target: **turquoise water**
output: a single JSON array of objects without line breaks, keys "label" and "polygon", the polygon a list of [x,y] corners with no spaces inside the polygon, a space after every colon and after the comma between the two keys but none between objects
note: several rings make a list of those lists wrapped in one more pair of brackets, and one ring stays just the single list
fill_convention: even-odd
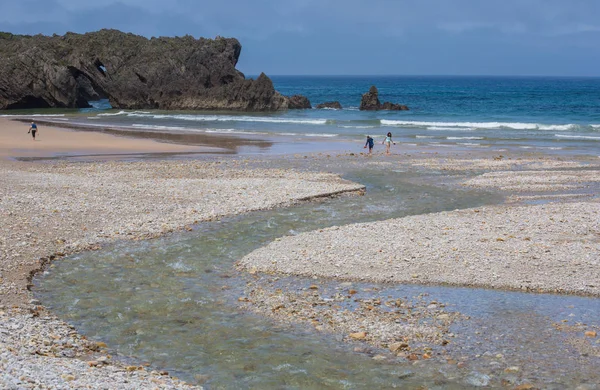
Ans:
[{"label": "turquoise water", "polygon": [[[392,132],[396,141],[424,146],[456,146],[478,150],[485,148],[500,149],[504,148],[531,149],[553,153],[568,152],[598,154],[600,147],[600,78],[498,77],[358,76],[354,77],[314,76],[274,76],[273,81],[276,89],[285,95],[300,94],[306,95],[314,106],[325,101],[339,100],[344,110],[292,110],[274,113],[186,112],[110,110],[107,102],[94,102],[94,108],[76,112],[56,113],[55,120],[85,123],[94,126],[108,125],[122,127],[135,131],[147,131],[200,133],[266,138],[272,141],[295,143],[309,139],[352,141],[358,146],[368,133],[380,141],[388,131]],[[399,112],[362,112],[358,110],[362,93],[366,92],[372,84],[378,87],[381,101],[390,101],[408,105],[411,110]]]}]

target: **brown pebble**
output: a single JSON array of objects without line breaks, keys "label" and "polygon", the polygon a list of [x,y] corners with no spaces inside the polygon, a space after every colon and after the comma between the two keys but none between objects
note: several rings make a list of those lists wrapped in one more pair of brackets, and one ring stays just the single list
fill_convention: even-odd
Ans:
[{"label": "brown pebble", "polygon": [[366,339],[367,333],[365,332],[356,332],[354,333],[350,333],[349,336],[351,339],[356,340],[362,340]]}]

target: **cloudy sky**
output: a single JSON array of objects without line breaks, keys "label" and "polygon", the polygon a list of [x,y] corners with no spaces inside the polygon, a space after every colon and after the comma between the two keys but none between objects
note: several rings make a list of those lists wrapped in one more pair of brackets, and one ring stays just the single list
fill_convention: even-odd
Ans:
[{"label": "cloudy sky", "polygon": [[23,34],[85,32],[105,28],[114,28],[147,36],[189,35],[211,37],[218,35],[238,38],[244,47],[238,68],[249,76],[264,71],[268,74],[384,74],[522,75],[600,76],[600,0],[288,0],[229,0],[225,1],[191,0],[0,0],[0,30]]}]

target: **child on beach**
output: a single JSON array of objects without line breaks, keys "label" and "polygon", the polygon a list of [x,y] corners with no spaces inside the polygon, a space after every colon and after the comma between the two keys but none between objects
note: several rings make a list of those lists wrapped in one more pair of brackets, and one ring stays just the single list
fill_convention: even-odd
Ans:
[{"label": "child on beach", "polygon": [[35,141],[36,133],[38,129],[37,130],[37,125],[32,120],[28,133],[31,133],[32,135],[33,140]]},{"label": "child on beach", "polygon": [[369,150],[368,154],[372,154],[372,150],[374,146],[374,139],[371,137],[367,135],[367,139],[364,148],[367,148],[368,145]]},{"label": "child on beach", "polygon": [[384,141],[381,143],[386,145],[386,155],[389,155],[390,153],[390,147],[393,142],[394,146],[396,143],[392,141],[392,136],[391,132],[388,132],[386,137]]}]

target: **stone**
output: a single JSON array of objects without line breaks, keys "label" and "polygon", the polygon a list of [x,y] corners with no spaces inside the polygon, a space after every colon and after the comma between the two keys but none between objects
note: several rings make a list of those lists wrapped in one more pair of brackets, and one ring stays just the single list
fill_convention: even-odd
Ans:
[{"label": "stone", "polygon": [[67,33],[62,36],[29,36],[0,33],[0,109],[59,108],[78,108],[89,107],[89,100],[108,99],[113,108],[128,109],[273,111],[291,108],[310,108],[310,102],[304,97],[286,97],[275,91],[272,81],[263,73],[255,80],[247,79],[236,67],[242,47],[236,38],[197,39],[191,36],[148,38],[115,30],[106,29],[85,34]]},{"label": "stone", "polygon": [[394,103],[386,102],[384,102],[380,107],[379,109],[382,110],[402,111],[407,111],[409,110],[408,106]]},{"label": "stone", "polygon": [[535,386],[532,384],[526,383],[528,384],[522,384],[515,387],[514,390],[530,390],[535,389]]},{"label": "stone", "polygon": [[472,372],[466,379],[467,383],[473,386],[479,387],[483,387],[488,386],[489,383],[491,378],[487,375],[476,372]]},{"label": "stone", "polygon": [[586,331],[585,334],[586,338],[587,337],[595,338],[597,336],[597,332],[595,331]]},{"label": "stone", "polygon": [[288,107],[290,109],[310,109],[313,107],[312,106],[308,98],[302,95],[294,95],[290,97],[289,96]]},{"label": "stone", "polygon": [[382,104],[378,97],[378,91],[376,86],[371,86],[370,90],[366,93],[362,95],[361,103],[359,109],[368,111],[387,110],[405,111],[410,109],[406,105],[402,105],[394,103],[386,102]]},{"label": "stone", "polygon": [[378,98],[378,91],[376,86],[371,86],[370,90],[366,93],[362,95],[361,103],[359,109],[364,110],[370,111],[379,110],[381,104]]},{"label": "stone", "polygon": [[350,333],[349,336],[351,339],[356,340],[362,340],[366,339],[367,333],[365,332],[356,332],[354,333]]},{"label": "stone", "polygon": [[339,101],[329,101],[331,102],[326,102],[318,104],[316,107],[318,109],[341,109],[343,108]]},{"label": "stone", "polygon": [[392,353],[396,353],[403,350],[409,350],[410,348],[408,344],[406,343],[400,342],[396,342],[398,343],[393,343],[389,345],[389,349]]}]

